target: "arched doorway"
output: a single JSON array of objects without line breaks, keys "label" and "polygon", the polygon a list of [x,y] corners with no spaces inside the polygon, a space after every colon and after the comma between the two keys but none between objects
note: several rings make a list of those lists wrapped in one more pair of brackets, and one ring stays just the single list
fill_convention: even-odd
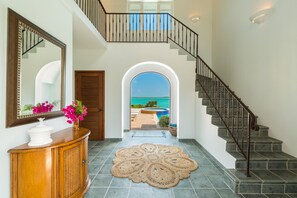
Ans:
[{"label": "arched doorway", "polygon": [[130,95],[131,115],[131,119],[130,130],[154,130],[167,129],[170,122],[170,104],[171,106],[170,90],[171,88],[169,80],[163,75],[159,73],[153,72],[147,72],[136,75],[132,80],[130,84],[131,96]]},{"label": "arched doorway", "polygon": [[171,110],[170,108],[170,113],[171,123],[177,124],[177,137],[179,137],[179,100],[179,80],[176,74],[170,66],[157,62],[142,62],[131,67],[125,74],[122,80],[122,136],[124,135],[124,131],[130,129],[131,112],[130,111],[130,98],[131,92],[130,88],[132,79],[136,76],[142,73],[149,72],[156,72],[166,77],[170,83],[171,87],[170,97],[171,99],[170,104]]}]

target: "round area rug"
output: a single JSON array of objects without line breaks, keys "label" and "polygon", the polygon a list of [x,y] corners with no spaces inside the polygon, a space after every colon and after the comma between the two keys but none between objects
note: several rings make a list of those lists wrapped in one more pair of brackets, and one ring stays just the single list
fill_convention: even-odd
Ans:
[{"label": "round area rug", "polygon": [[191,171],[196,170],[198,166],[196,162],[188,157],[188,155],[180,148],[175,146],[171,146],[145,143],[141,145],[121,149],[117,151],[115,157],[111,171],[113,176],[123,178],[128,178],[134,182],[138,183],[141,182],[145,182],[152,186],[160,188],[168,188],[176,186],[179,182],[179,180],[184,179],[189,177]]}]

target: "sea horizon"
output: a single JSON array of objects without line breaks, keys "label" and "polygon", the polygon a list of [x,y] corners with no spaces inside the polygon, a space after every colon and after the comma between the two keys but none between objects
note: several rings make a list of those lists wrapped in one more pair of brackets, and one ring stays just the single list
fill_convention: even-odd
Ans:
[{"label": "sea horizon", "polygon": [[161,97],[152,96],[148,97],[144,96],[137,96],[133,97],[130,98],[168,98],[171,96],[159,96]]},{"label": "sea horizon", "polygon": [[150,101],[157,101],[157,106],[164,108],[170,108],[170,97],[165,96],[163,97],[131,97],[131,105],[139,105],[137,104],[143,105],[147,104]]}]

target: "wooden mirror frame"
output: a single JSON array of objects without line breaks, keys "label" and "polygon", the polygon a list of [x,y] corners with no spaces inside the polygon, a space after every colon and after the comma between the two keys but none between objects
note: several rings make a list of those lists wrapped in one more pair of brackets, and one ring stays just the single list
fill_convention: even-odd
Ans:
[{"label": "wooden mirror frame", "polygon": [[[8,32],[7,55],[7,70],[6,109],[6,127],[10,127],[36,122],[38,117],[43,117],[47,119],[63,116],[62,108],[65,103],[65,65],[66,45],[40,28],[29,21],[12,10],[8,8]],[[20,108],[18,105],[18,101],[20,98],[20,82],[18,82],[20,78],[20,61],[21,57],[20,46],[19,25],[24,24],[29,27],[40,35],[45,39],[57,46],[61,48],[61,95],[60,110],[46,113],[34,114],[23,116],[18,115]]]}]

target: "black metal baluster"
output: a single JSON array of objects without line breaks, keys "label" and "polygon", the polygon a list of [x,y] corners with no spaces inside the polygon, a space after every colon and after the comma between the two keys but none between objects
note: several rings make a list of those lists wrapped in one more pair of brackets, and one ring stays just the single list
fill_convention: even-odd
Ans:
[{"label": "black metal baluster", "polygon": [[115,42],[115,35],[116,33],[115,28],[115,24],[114,17],[115,19],[115,14],[113,14],[112,17],[112,41]]},{"label": "black metal baluster", "polygon": [[126,24],[125,30],[126,40],[128,43],[128,32],[130,27],[127,21],[128,15],[125,15],[125,26]]},{"label": "black metal baluster", "polygon": [[139,42],[142,42],[142,33],[141,26],[142,28],[141,21],[141,13],[139,13]]},{"label": "black metal baluster", "polygon": [[242,106],[241,117],[242,117],[241,120],[242,124],[241,122],[241,127],[240,127],[241,129],[242,145],[245,139],[244,128],[243,130],[244,126],[244,123],[245,125],[244,120],[244,109]]}]

